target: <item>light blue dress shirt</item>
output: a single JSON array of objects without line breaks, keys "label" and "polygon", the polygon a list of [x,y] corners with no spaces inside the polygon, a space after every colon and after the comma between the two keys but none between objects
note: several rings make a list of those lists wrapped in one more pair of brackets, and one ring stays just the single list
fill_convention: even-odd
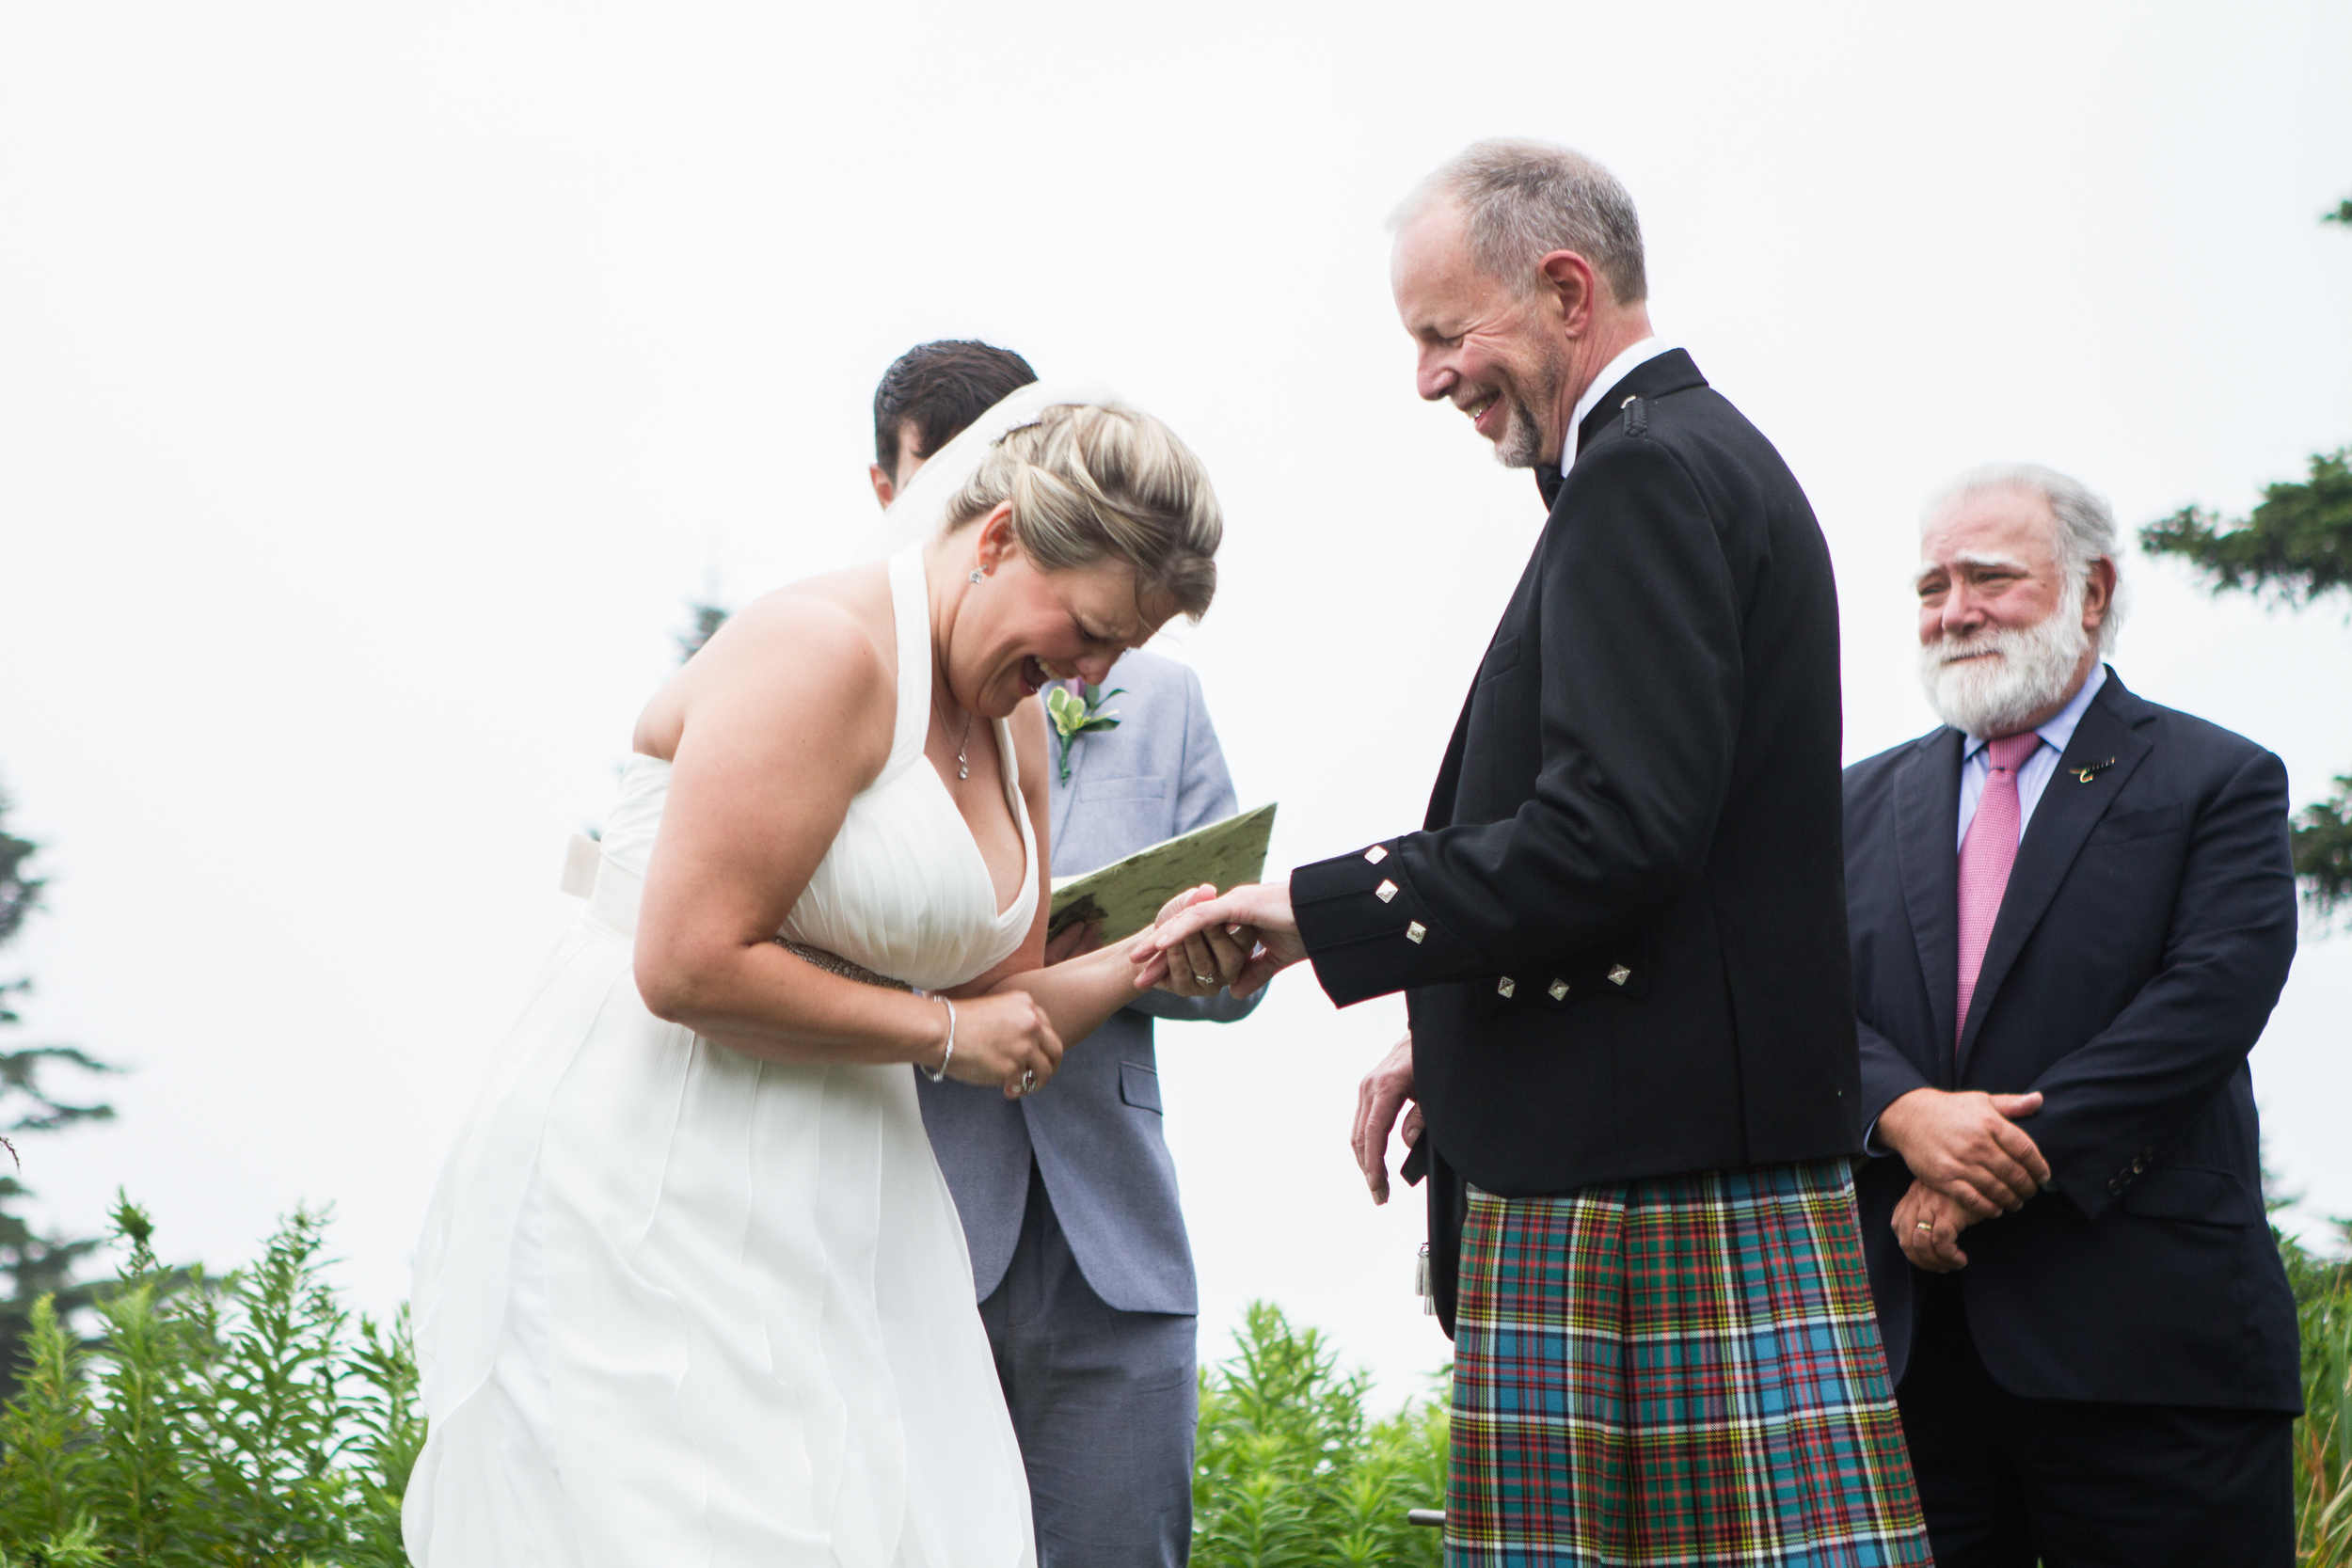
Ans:
[{"label": "light blue dress shirt", "polygon": [[[2108,677],[2105,663],[2096,666],[2076,694],[2055,715],[2035,730],[2042,742],[2021,766],[2017,779],[2020,808],[2019,830],[2021,839],[2039,800],[2083,715]],[[1987,738],[1971,736],[1966,738],[1963,757],[1955,851],[1963,842],[1990,774],[1990,760],[1986,753]]]}]

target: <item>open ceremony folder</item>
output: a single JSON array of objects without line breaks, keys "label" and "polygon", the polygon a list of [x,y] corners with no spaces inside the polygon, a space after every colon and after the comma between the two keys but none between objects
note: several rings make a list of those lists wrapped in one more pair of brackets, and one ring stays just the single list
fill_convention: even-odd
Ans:
[{"label": "open ceremony folder", "polygon": [[1058,932],[1074,922],[1101,921],[1105,942],[1117,942],[1151,926],[1165,903],[1179,892],[1208,882],[1222,890],[1261,879],[1277,805],[1270,803],[1152,846],[1082,876],[1054,879],[1049,930]]}]

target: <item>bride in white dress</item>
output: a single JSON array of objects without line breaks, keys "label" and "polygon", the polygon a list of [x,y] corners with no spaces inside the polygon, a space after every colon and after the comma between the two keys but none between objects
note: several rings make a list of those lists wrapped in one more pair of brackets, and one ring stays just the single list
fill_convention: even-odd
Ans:
[{"label": "bride in white dress", "polygon": [[[1220,515],[1198,462],[1160,423],[1116,406],[1058,405],[1008,435],[977,425],[926,495],[941,524],[891,560],[771,593],[732,620],[644,710],[584,914],[552,957],[441,1177],[419,1255],[415,1304],[429,1439],[405,1497],[405,1543],[420,1568],[630,1565],[1007,1568],[1035,1562],[1025,1476],[978,1317],[962,1232],[923,1130],[909,1067],[1024,1093],[1134,993],[1126,943],[1045,970],[1046,738],[1037,690],[1072,673],[1093,681],[1174,613],[1200,614],[1213,594]],[[1231,978],[1244,956],[1223,939],[1190,955],[1191,976]]]}]

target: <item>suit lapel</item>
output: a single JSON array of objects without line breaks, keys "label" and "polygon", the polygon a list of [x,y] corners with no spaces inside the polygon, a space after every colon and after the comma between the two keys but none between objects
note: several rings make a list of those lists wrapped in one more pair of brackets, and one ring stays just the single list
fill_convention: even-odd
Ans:
[{"label": "suit lapel", "polygon": [[1957,999],[1957,833],[1962,736],[1948,726],[1924,740],[1899,769],[1897,848],[1899,876],[1934,1025],[1932,1061],[1922,1064],[1940,1085],[1949,1086],[1955,1082],[1952,1054],[1942,1047],[1954,1037]]},{"label": "suit lapel", "polygon": [[[2037,803],[2021,842],[1985,953],[1966,1033],[1960,1041],[1959,1057],[1963,1069],[2001,984],[2055,896],[2090,833],[2153,748],[2117,709],[2123,704],[2138,705],[2110,673],[2108,683],[2091,702]],[[2095,769],[2086,784],[2076,769]]]}]

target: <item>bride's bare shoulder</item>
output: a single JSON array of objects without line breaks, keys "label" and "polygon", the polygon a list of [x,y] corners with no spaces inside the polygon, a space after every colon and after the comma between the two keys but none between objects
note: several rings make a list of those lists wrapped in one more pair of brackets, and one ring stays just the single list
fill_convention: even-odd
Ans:
[{"label": "bride's bare shoulder", "polygon": [[806,657],[837,658],[859,664],[873,658],[885,674],[895,666],[895,624],[886,568],[876,564],[847,569],[785,585],[756,598],[730,618],[706,646],[705,655],[718,650],[725,661],[734,662],[753,652],[753,643],[762,655],[789,650]]},{"label": "bride's bare shoulder", "polygon": [[[875,699],[894,689],[896,677],[895,626],[885,569],[876,564],[809,578],[769,592],[732,615],[649,704],[638,724],[634,749],[656,756],[673,756],[690,711],[732,709],[745,705],[788,723],[793,719],[861,729],[860,719],[876,710]],[[886,751],[889,729],[885,721],[879,732]]]}]

